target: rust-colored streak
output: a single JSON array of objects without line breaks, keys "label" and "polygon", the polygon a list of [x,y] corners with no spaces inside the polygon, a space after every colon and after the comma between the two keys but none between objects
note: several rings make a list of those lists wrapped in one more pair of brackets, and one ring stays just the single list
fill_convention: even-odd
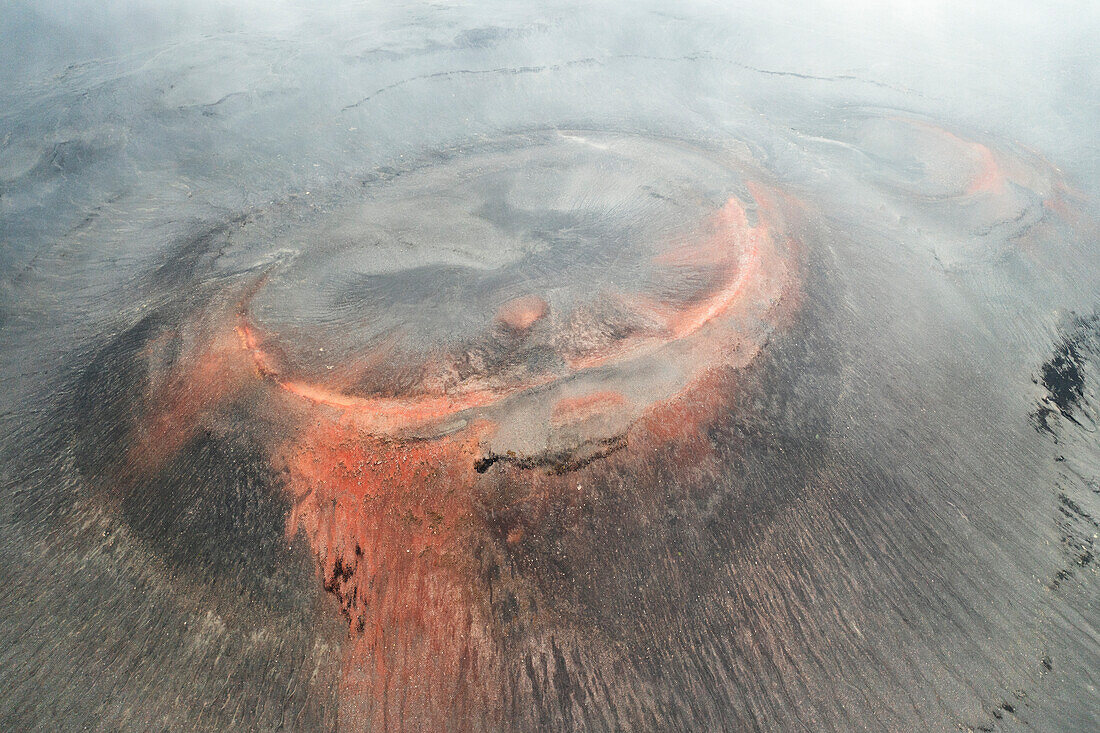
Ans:
[{"label": "rust-colored streak", "polygon": [[[662,325],[654,331],[620,341],[605,349],[567,358],[567,364],[574,370],[592,369],[620,359],[654,351],[669,343],[690,337],[715,320],[729,314],[753,286],[767,286],[769,282],[758,280],[763,249],[772,250],[774,244],[764,223],[750,229],[742,204],[736,199],[731,197],[710,223],[710,233],[701,240],[695,240],[655,258],[656,263],[671,267],[715,267],[722,274],[721,284],[697,302],[679,307],[639,295],[631,299],[636,310]],[[759,288],[750,295],[761,295]]]},{"label": "rust-colored streak", "polygon": [[296,381],[279,381],[279,385],[291,394],[304,398],[316,404],[366,413],[367,419],[374,427],[374,432],[389,432],[441,419],[459,412],[488,404],[499,398],[497,393],[487,390],[480,390],[454,396],[444,395],[428,395],[411,398],[364,398],[347,395],[318,386]]},{"label": "rust-colored streak", "polygon": [[[720,284],[695,302],[679,307],[640,296],[630,298],[636,311],[662,325],[654,329],[612,343],[600,349],[563,355],[571,372],[579,372],[653,352],[672,342],[687,339],[715,320],[731,314],[739,302],[767,296],[762,289],[771,286],[781,271],[761,279],[761,259],[780,266],[770,232],[764,223],[749,228],[743,205],[731,197],[708,225],[709,234],[654,259],[658,264],[674,267],[711,267],[721,275]],[[316,384],[280,377],[246,314],[241,315],[242,346],[251,354],[259,374],[269,376],[290,393],[320,405],[358,411],[371,416],[376,434],[390,434],[399,430],[436,421],[472,409],[488,406],[502,399],[561,379],[560,375],[537,375],[525,381],[493,388],[472,385],[447,393],[429,393],[397,398],[359,397]],[[545,316],[549,308],[541,298],[530,296],[508,302],[498,314],[498,321],[515,330],[523,331]]]},{"label": "rust-colored streak", "polygon": [[970,196],[983,193],[1001,194],[1005,192],[1008,179],[1004,170],[993,151],[988,147],[978,142],[965,139],[954,133],[926,121],[905,118],[893,117],[892,119],[932,134],[948,142],[974,170],[965,189],[965,195]]},{"label": "rust-colored streak", "polygon": [[263,351],[255,330],[246,323],[242,322],[237,325],[236,332],[243,348],[252,358],[257,372],[262,376],[275,376],[278,372],[269,356]]},{"label": "rust-colored streak", "polygon": [[397,398],[379,397],[362,397],[351,395],[320,385],[297,380],[284,379],[273,365],[274,361],[263,349],[255,329],[242,317],[237,329],[243,349],[248,353],[258,374],[269,379],[286,392],[316,405],[361,413],[358,423],[360,427],[372,434],[390,434],[404,429],[438,421],[460,412],[490,404],[509,394],[536,386],[548,380],[532,381],[499,390],[475,389],[455,394],[428,394]]},{"label": "rust-colored streak", "polygon": [[1005,191],[1006,177],[1000,165],[989,148],[979,143],[969,143],[970,148],[979,160],[978,169],[965,192],[969,195],[985,192],[996,194],[1000,194]]},{"label": "rust-colored streak", "polygon": [[718,230],[701,252],[719,261],[725,268],[728,278],[721,287],[704,302],[679,312],[669,319],[668,327],[672,338],[679,339],[689,336],[717,317],[725,313],[743,293],[747,284],[758,274],[760,241],[767,238],[768,234],[763,226],[751,229],[747,225],[744,209],[737,200],[731,198],[718,214]]},{"label": "rust-colored streak", "polygon": [[491,682],[499,677],[498,660],[487,611],[475,593],[474,548],[479,540],[471,491],[478,440],[489,426],[473,425],[461,435],[428,441],[387,442],[363,433],[353,421],[332,414],[313,416],[310,426],[279,450],[296,503],[288,524],[288,532],[303,531],[316,555],[326,588],[336,596],[353,636],[344,663],[341,718],[350,729],[395,730],[405,727],[403,721],[430,722],[434,729],[475,729],[498,714],[498,694]]}]

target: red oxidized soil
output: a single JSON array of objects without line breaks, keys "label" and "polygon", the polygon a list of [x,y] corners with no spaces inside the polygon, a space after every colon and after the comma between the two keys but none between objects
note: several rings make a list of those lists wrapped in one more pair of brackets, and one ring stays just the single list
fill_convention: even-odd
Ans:
[{"label": "red oxidized soil", "polygon": [[456,436],[424,441],[388,441],[365,434],[353,417],[325,411],[281,450],[296,504],[288,523],[288,532],[303,531],[317,557],[326,587],[337,597],[354,636],[343,669],[341,718],[362,727],[369,720],[372,729],[400,729],[399,721],[434,721],[442,728],[453,728],[479,718],[491,718],[495,710],[493,687],[485,683],[498,676],[487,610],[474,594],[476,583],[471,550],[476,546],[478,522],[471,493],[478,442],[484,426],[474,426]]}]

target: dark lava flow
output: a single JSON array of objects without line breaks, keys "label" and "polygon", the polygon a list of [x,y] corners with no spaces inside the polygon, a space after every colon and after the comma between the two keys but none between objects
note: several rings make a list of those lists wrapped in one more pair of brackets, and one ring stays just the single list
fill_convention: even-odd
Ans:
[{"label": "dark lava flow", "polygon": [[[0,387],[3,391],[0,644],[0,727],[6,730],[1094,730],[1099,726],[1100,352],[1095,162],[1060,168],[1078,147],[1011,120],[998,127],[946,84],[772,67],[731,46],[694,49],[713,21],[614,11],[631,43],[593,33],[590,19],[517,17],[486,24],[473,9],[436,9],[368,31],[359,16],[299,18],[295,36],[210,37],[68,66],[40,85],[28,73],[7,97],[0,170],[8,269],[0,295]],[[32,35],[43,18],[20,6],[19,27]]]}]

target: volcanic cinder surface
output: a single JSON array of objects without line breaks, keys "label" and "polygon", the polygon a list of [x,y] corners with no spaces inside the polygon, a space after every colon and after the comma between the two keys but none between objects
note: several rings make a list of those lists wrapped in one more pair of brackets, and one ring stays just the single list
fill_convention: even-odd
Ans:
[{"label": "volcanic cinder surface", "polygon": [[1087,3],[1039,7],[807,4],[772,10],[641,3],[455,6],[14,3],[0,15],[0,640],[0,728],[5,730],[672,731],[725,730],[1098,730],[1100,722],[1100,197],[1099,17]]}]

